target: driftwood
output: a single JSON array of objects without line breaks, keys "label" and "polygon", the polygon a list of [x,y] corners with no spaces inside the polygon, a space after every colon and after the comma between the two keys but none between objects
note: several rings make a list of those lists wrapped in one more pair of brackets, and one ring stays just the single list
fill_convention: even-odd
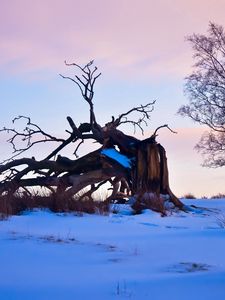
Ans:
[{"label": "driftwood", "polygon": [[[22,133],[13,128],[5,128],[1,130],[10,134],[9,142],[13,148],[13,155],[0,165],[0,174],[2,179],[0,183],[0,195],[17,193],[21,189],[27,190],[31,185],[61,191],[65,197],[71,197],[80,193],[85,188],[89,188],[79,197],[91,199],[94,192],[101,186],[107,182],[112,185],[112,192],[107,200],[112,200],[124,198],[128,199],[132,197],[134,200],[133,207],[137,212],[147,207],[165,213],[164,201],[168,200],[175,206],[182,209],[183,205],[180,201],[171,191],[169,185],[167,161],[165,149],[156,141],[157,133],[163,127],[172,131],[167,125],[163,125],[156,129],[148,139],[141,141],[132,136],[127,135],[117,128],[122,124],[129,123],[143,132],[143,125],[146,125],[154,108],[155,101],[135,107],[120,115],[116,118],[112,115],[112,120],[103,126],[98,123],[94,111],[93,99],[94,95],[94,85],[100,74],[92,61],[83,67],[76,64],[66,64],[66,66],[74,67],[81,73],[73,78],[60,75],[65,79],[68,79],[77,85],[81,92],[83,99],[89,104],[90,116],[89,121],[76,126],[72,118],[68,115],[67,120],[71,130],[65,130],[69,135],[67,139],[57,138],[43,130],[28,117],[20,116],[14,119],[13,124],[21,120],[26,120],[26,126]],[[38,161],[33,158],[17,158],[33,146],[47,142],[58,142],[58,146],[42,160]],[[77,157],[77,152],[86,139],[91,139],[100,144],[100,148],[80,158]],[[69,143],[76,143],[74,152],[76,159],[72,160],[59,154]],[[135,112],[141,116],[136,120],[130,119],[131,114]],[[18,139],[24,143],[23,147],[17,148]]]}]

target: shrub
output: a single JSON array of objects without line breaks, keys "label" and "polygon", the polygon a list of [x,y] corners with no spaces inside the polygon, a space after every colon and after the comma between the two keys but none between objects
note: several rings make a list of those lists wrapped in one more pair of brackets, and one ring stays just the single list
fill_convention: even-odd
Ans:
[{"label": "shrub", "polygon": [[109,201],[95,201],[89,198],[83,198],[82,200],[78,194],[77,197],[66,197],[64,193],[53,192],[49,194],[44,194],[40,195],[36,193],[31,194],[27,193],[18,193],[14,195],[10,194],[2,195],[0,197],[0,218],[2,219],[8,216],[21,214],[24,210],[31,210],[35,208],[45,208],[49,209],[54,212],[70,212],[87,213],[91,214],[95,213],[102,214],[107,214],[109,211]]},{"label": "shrub", "polygon": [[212,198],[210,199],[220,199],[225,198],[225,194],[221,193],[219,193],[210,197]]},{"label": "shrub", "polygon": [[180,198],[191,199],[196,199],[196,198],[192,193],[188,193],[186,194],[182,197]]}]

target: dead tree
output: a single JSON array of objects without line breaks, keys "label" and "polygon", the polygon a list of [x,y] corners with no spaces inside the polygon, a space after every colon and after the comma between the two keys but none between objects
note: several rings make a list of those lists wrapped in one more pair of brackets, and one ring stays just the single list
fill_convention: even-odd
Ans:
[{"label": "dead tree", "polygon": [[[69,134],[67,139],[55,137],[43,130],[28,117],[20,116],[14,119],[13,124],[22,119],[26,120],[26,128],[21,132],[13,128],[4,128],[0,131],[10,134],[9,142],[13,148],[13,155],[0,165],[1,180],[0,185],[0,195],[13,194],[22,189],[26,191],[31,187],[37,186],[59,191],[66,197],[72,197],[82,191],[81,198],[92,198],[92,194],[102,185],[109,181],[112,187],[112,192],[107,200],[124,199],[133,199],[133,207],[137,212],[145,208],[150,208],[165,213],[164,200],[170,201],[175,206],[182,210],[183,205],[180,201],[171,191],[169,185],[166,151],[156,140],[158,130],[165,127],[172,131],[167,125],[161,125],[148,139],[140,140],[124,133],[118,129],[121,124],[129,123],[143,132],[143,127],[150,119],[150,115],[154,108],[155,101],[135,107],[116,117],[112,116],[112,120],[103,126],[98,122],[94,111],[94,85],[101,74],[91,61],[83,67],[75,63],[69,64],[65,62],[66,66],[75,68],[80,73],[72,78],[61,75],[62,78],[70,80],[77,85],[83,98],[88,104],[90,113],[88,121],[76,126],[71,116],[66,117],[71,130],[65,130]],[[57,142],[58,146],[54,150],[41,160],[37,161],[34,157],[30,158],[17,158],[35,145],[47,142]],[[87,139],[91,139],[99,143],[99,149],[80,158],[76,157],[78,149]],[[74,152],[76,158],[72,160],[59,154],[70,143],[75,143]],[[133,112],[139,113],[140,117],[136,120],[130,118]],[[17,146],[18,141],[22,141],[25,146],[19,147]]]}]

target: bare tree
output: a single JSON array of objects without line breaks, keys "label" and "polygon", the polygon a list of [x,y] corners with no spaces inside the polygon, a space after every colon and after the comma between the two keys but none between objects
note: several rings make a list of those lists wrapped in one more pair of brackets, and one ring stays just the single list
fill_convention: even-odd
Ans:
[{"label": "bare tree", "polygon": [[225,166],[225,33],[223,27],[213,23],[209,23],[208,35],[193,34],[186,39],[191,43],[194,53],[194,58],[196,62],[194,66],[194,70],[192,74],[186,78],[185,88],[185,92],[189,99],[189,104],[181,106],[178,113],[183,116],[187,116],[197,123],[208,126],[209,131],[205,132],[196,146],[196,149],[204,155],[205,159],[203,165],[209,167],[220,167]]},{"label": "bare tree", "polygon": [[[53,191],[63,192],[63,197],[72,197],[85,188],[88,189],[79,197],[91,199],[93,194],[99,187],[107,182],[111,184],[112,192],[107,201],[123,198],[134,198],[134,208],[139,211],[146,207],[165,213],[164,200],[170,200],[176,207],[183,208],[183,203],[170,191],[166,156],[164,148],[156,142],[157,133],[162,128],[167,128],[172,131],[167,124],[158,127],[149,138],[142,141],[124,133],[117,128],[122,124],[127,123],[139,128],[143,133],[143,127],[150,119],[150,115],[154,108],[155,101],[134,107],[116,117],[112,116],[111,121],[104,125],[100,125],[95,115],[93,99],[94,95],[94,85],[101,74],[92,61],[83,67],[74,63],[70,64],[66,63],[66,66],[75,68],[77,74],[73,77],[61,76],[77,85],[83,98],[88,104],[90,113],[89,121],[76,126],[71,116],[66,117],[71,130],[66,130],[68,138],[60,138],[53,136],[40,128],[37,124],[31,122],[30,117],[20,116],[14,119],[13,123],[23,120],[27,122],[24,130],[20,132],[14,128],[4,128],[0,131],[9,133],[10,137],[8,141],[13,147],[13,155],[0,165],[0,174],[3,178],[0,182],[0,195],[6,194],[13,194],[22,189],[26,191],[31,186],[45,187]],[[48,142],[54,142],[59,144],[54,150],[41,160],[37,161],[34,157],[30,158],[20,158],[18,157],[32,147]],[[89,153],[81,158],[77,157],[77,152],[81,144],[87,139],[91,139],[99,144],[99,149]],[[65,147],[71,143],[75,143],[74,152],[76,159],[72,160],[66,157],[59,155]],[[139,118],[135,120],[131,117],[134,112],[139,113]],[[18,147],[18,142],[22,142],[23,146]]]}]

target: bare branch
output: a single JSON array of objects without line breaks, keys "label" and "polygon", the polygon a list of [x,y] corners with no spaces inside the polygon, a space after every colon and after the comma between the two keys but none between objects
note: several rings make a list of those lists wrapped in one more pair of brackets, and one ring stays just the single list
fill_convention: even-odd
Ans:
[{"label": "bare branch", "polygon": [[[126,112],[122,114],[116,119],[112,115],[112,121],[106,124],[106,127],[111,128],[115,128],[121,125],[121,124],[125,124],[129,123],[133,125],[134,127],[134,133],[136,129],[137,126],[141,131],[143,135],[144,131],[144,129],[143,129],[142,125],[143,123],[146,127],[147,125],[147,120],[150,120],[150,114],[154,109],[154,105],[156,101],[152,101],[154,102],[147,103],[146,105],[141,105],[133,108]],[[142,117],[141,117],[136,121],[128,119],[128,117],[127,116],[133,113],[136,112],[142,114]]]},{"label": "bare branch", "polygon": [[172,130],[168,125],[169,124],[166,124],[162,125],[157,128],[156,129],[152,135],[152,137],[156,137],[157,136],[157,132],[162,128],[166,128],[170,131],[175,134],[177,134],[177,132]]},{"label": "bare branch", "polygon": [[222,166],[221,157],[218,157],[217,148],[212,147],[212,139],[222,142],[220,138],[225,132],[225,32],[222,26],[213,23],[209,23],[208,35],[204,35],[194,34],[187,39],[191,44],[194,51],[194,57],[196,62],[194,66],[194,70],[192,74],[186,78],[185,91],[189,99],[189,104],[181,106],[177,113],[183,116],[187,116],[195,122],[208,126],[214,134],[203,135],[199,143],[197,144],[196,149],[202,153],[206,159],[204,163],[205,166],[214,167],[218,162],[218,166]]},{"label": "bare branch", "polygon": [[[153,192],[160,204],[162,200],[159,195],[164,194],[170,197],[173,203],[181,209],[182,205],[169,189],[167,163],[164,148],[155,142],[155,138],[159,129],[165,127],[174,133],[167,124],[158,127],[150,138],[141,141],[120,131],[117,127],[123,124],[130,124],[139,129],[144,132],[143,125],[147,126],[154,107],[155,101],[132,108],[126,112],[121,114],[116,118],[112,117],[112,121],[102,126],[97,123],[94,111],[94,86],[101,73],[98,72],[98,68],[93,65],[94,61],[90,61],[86,66],[81,66],[75,63],[65,63],[65,65],[74,67],[79,73],[72,77],[60,75],[63,79],[68,79],[77,85],[84,100],[88,103],[90,111],[90,122],[84,122],[77,126],[71,117],[66,117],[70,128],[65,131],[69,134],[67,138],[58,138],[44,131],[28,117],[20,116],[14,119],[12,123],[16,123],[20,120],[26,121],[25,130],[19,130],[13,128],[4,128],[0,131],[7,132],[11,135],[8,141],[13,147],[14,155],[11,159],[0,165],[0,197],[16,194],[22,192],[30,195],[30,186],[44,187],[65,197],[72,197],[85,188],[91,187],[81,198],[87,198],[92,199],[92,195],[99,187],[108,182],[112,184],[112,195],[106,200],[106,204],[113,199],[133,196],[140,200],[144,194],[149,201]],[[44,159],[38,161],[34,157],[30,158],[13,159],[37,144],[52,141],[59,143],[55,149]],[[91,139],[101,144],[101,148],[78,158],[77,152],[86,139]],[[61,150],[73,142],[76,159],[73,160],[58,154]],[[161,204],[157,206],[150,204],[150,207],[162,208]],[[145,202],[144,207],[148,207],[149,203]],[[212,104],[213,99],[207,99]],[[224,86],[219,82],[220,88]]]},{"label": "bare branch", "polygon": [[82,139],[77,146],[74,152],[74,154],[76,157],[76,158],[80,157],[77,155],[77,152],[82,143],[84,143],[84,140]]},{"label": "bare branch", "polygon": [[[24,120],[26,121],[26,125],[23,131],[19,131],[14,128],[10,128],[4,127],[4,128],[0,130],[0,132],[5,132],[9,134],[11,134],[11,136],[7,141],[12,146],[14,154],[11,157],[4,161],[5,162],[6,162],[17,157],[32,147],[37,144],[49,142],[65,142],[65,140],[64,139],[53,136],[41,129],[37,124],[33,123],[32,123],[30,118],[25,116],[18,116],[12,120],[12,124],[20,120]],[[21,147],[18,147],[17,144],[18,142],[24,144],[25,142],[25,145]]]},{"label": "bare branch", "polygon": [[225,166],[225,133],[216,133],[212,131],[210,132],[205,132],[198,143],[195,147],[196,150],[202,153],[203,157],[205,158],[202,166],[216,168],[220,167]]},{"label": "bare branch", "polygon": [[[75,79],[72,78],[67,76],[60,75],[62,78],[71,80],[72,81],[78,86],[85,101],[89,103],[90,109],[90,123],[92,127],[94,127],[96,123],[96,118],[94,113],[93,100],[92,102],[94,95],[94,85],[97,79],[101,74],[102,73],[98,73],[96,76],[95,74],[97,70],[97,66],[92,69],[93,64],[93,60],[87,64],[83,67],[82,67],[75,63],[69,63],[65,62],[66,66],[73,66],[77,68],[81,71],[81,77],[77,75],[75,75]],[[83,80],[81,78],[82,76]]]},{"label": "bare branch", "polygon": [[95,184],[91,185],[91,186],[90,190],[80,196],[79,200],[81,200],[85,198],[89,198],[89,199],[93,200],[92,195],[95,192],[103,185],[108,182],[108,179],[107,179],[105,180],[104,180],[98,184]]}]

